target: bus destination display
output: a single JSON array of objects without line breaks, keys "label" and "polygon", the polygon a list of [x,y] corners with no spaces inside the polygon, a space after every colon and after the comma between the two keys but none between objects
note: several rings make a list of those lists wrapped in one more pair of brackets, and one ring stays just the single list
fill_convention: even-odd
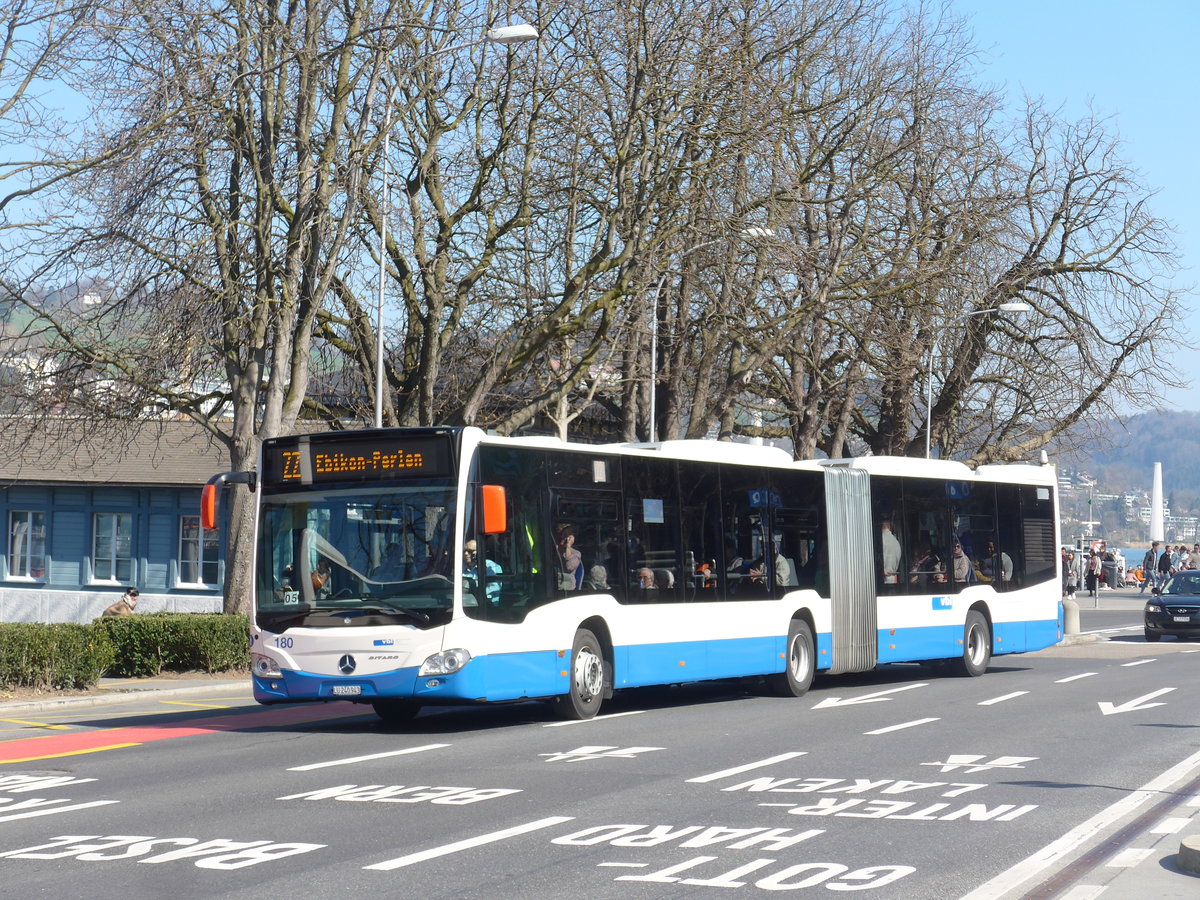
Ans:
[{"label": "bus destination display", "polygon": [[446,437],[439,435],[362,435],[330,438],[323,435],[297,437],[264,445],[264,482],[274,485],[369,481],[413,477],[444,477],[450,473],[449,455],[450,445]]}]

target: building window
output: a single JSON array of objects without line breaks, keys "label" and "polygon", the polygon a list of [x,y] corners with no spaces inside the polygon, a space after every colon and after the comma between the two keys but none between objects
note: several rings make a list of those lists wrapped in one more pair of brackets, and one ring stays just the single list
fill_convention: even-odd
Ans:
[{"label": "building window", "polygon": [[133,515],[128,513],[97,513],[94,517],[94,535],[93,552],[94,576],[95,580],[127,582],[132,580]]},{"label": "building window", "polygon": [[9,576],[40,579],[45,577],[46,533],[46,513],[39,511],[14,511],[9,513]]},{"label": "building window", "polygon": [[181,584],[191,584],[214,585],[218,583],[218,563],[219,541],[218,532],[201,528],[200,517],[195,515],[180,516],[179,572],[179,580]]}]

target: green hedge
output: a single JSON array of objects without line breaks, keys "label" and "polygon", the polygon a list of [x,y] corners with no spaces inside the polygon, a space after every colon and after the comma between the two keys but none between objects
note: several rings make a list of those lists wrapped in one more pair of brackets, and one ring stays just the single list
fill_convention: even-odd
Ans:
[{"label": "green hedge", "polygon": [[107,632],[92,625],[65,624],[0,623],[0,688],[24,687],[42,690],[78,690],[94,686],[114,660],[114,649]]},{"label": "green hedge", "polygon": [[156,613],[151,614],[101,618],[94,624],[106,633],[114,648],[113,662],[105,674],[116,677],[156,676],[165,671],[201,670],[209,673],[233,670],[247,670],[249,666],[248,621],[245,615]]},{"label": "green hedge", "polygon": [[117,677],[157,676],[165,671],[243,672],[249,668],[248,621],[245,615],[160,613],[96,619],[92,624],[50,624],[0,623],[0,688],[22,687],[43,690],[85,689],[95,685],[102,675]]}]

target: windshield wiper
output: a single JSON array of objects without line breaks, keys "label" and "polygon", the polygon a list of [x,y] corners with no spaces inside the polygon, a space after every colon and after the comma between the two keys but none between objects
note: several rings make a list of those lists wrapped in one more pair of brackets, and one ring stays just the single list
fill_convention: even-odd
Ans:
[{"label": "windshield wiper", "polygon": [[431,620],[427,614],[417,609],[398,606],[394,606],[376,601],[372,601],[371,605],[366,605],[350,610],[338,610],[337,614],[348,618],[381,613],[386,614],[404,614],[427,625]]}]

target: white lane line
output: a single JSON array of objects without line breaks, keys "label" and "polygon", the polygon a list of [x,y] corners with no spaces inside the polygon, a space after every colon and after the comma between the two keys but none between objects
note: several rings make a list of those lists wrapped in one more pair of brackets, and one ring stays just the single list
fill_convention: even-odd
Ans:
[{"label": "white lane line", "polygon": [[1138,865],[1151,855],[1155,851],[1152,849],[1129,848],[1118,853],[1109,861],[1106,863],[1106,867],[1115,868],[1130,868]]},{"label": "white lane line", "polygon": [[598,715],[590,719],[578,720],[572,720],[549,723],[545,723],[542,727],[560,727],[585,724],[609,719],[629,716],[643,714],[645,710],[630,711],[605,715]]},{"label": "white lane line", "polygon": [[1174,834],[1188,826],[1194,821],[1192,817],[1166,817],[1157,825],[1151,831],[1152,834]]},{"label": "white lane line", "polygon": [[0,822],[6,822],[10,821],[56,814],[58,813],[115,804],[121,802],[117,800],[103,800],[79,803],[65,806],[56,806],[7,815],[0,817]]},{"label": "white lane line", "polygon": [[305,765],[290,768],[286,771],[309,771],[373,760],[445,748],[451,745],[438,743],[398,750]]},{"label": "white lane line", "polygon": [[1089,840],[1094,838],[1125,817],[1130,816],[1142,805],[1158,797],[1191,776],[1200,764],[1199,751],[1164,772],[1140,788],[1117,801],[1057,839],[964,896],[961,900],[998,900],[1032,879],[1046,880],[1041,875]]},{"label": "white lane line", "polygon": [[996,704],[1028,694],[1028,691],[1017,691],[978,703],[977,705],[988,706]]},{"label": "white lane line", "polygon": [[863,733],[865,735],[879,735],[921,725],[939,721],[939,718],[924,718]]},{"label": "white lane line", "polygon": [[1093,672],[1085,672],[1087,673],[1078,674],[1057,680],[1053,683],[1062,684],[1071,682],[1096,675],[1099,673]]},{"label": "white lane line", "polygon": [[648,867],[649,863],[617,862],[604,862],[597,864],[599,867],[612,867],[635,868],[641,868]]},{"label": "white lane line", "polygon": [[366,870],[388,871],[484,845],[572,821],[574,817],[554,816],[471,838],[428,850],[363,867]]},{"label": "white lane line", "polygon": [[762,760],[723,770],[694,778],[688,779],[687,783],[705,783],[740,774],[755,769],[771,765],[806,755],[807,751],[785,753]]},{"label": "white lane line", "polygon": [[1132,667],[1154,662],[1158,660],[1154,658],[1148,658],[1146,659],[1141,659],[1126,663],[1121,665],[1121,667]]}]

